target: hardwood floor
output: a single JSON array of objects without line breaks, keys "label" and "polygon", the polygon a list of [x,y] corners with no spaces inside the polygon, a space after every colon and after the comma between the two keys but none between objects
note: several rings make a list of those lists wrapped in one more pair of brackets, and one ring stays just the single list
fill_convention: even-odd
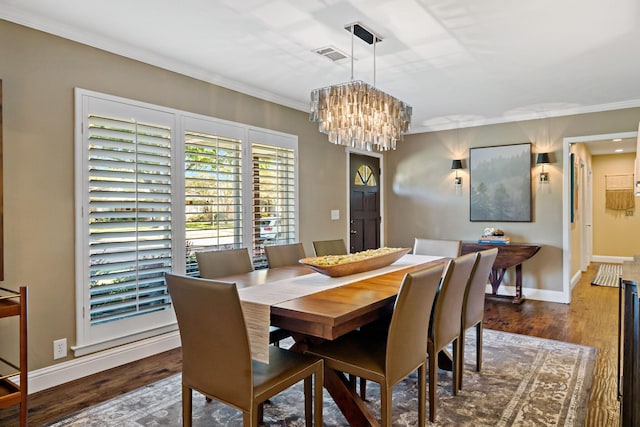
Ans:
[{"label": "hardwood floor", "polygon": [[[485,307],[484,327],[492,329],[564,341],[596,347],[598,351],[594,377],[585,425],[591,427],[618,427],[619,404],[617,398],[617,339],[618,317],[618,289],[593,286],[589,283],[595,274],[597,265],[592,264],[573,291],[573,302],[569,305],[526,300],[522,305],[515,305],[506,300],[487,300]],[[90,406],[166,377],[180,371],[181,351],[177,349],[31,395],[29,411],[30,426],[40,426]],[[17,407],[0,409],[0,425],[8,427],[18,426],[17,417]]]}]

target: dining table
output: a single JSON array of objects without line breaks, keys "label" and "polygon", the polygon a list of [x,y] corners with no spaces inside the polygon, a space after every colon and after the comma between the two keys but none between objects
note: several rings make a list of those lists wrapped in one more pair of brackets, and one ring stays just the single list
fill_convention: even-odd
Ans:
[{"label": "dining table", "polygon": [[[257,270],[247,273],[223,277],[215,280],[236,283],[242,303],[267,306],[269,325],[289,330],[294,340],[293,351],[304,352],[309,346],[325,340],[333,340],[347,333],[384,318],[390,314],[401,284],[406,274],[438,265],[444,265],[450,258],[407,254],[389,266],[344,277],[329,277],[315,271],[305,265],[299,265]],[[324,386],[344,416],[350,426],[379,426],[377,419],[357,393],[354,384],[344,373],[325,368]],[[248,330],[256,327],[248,324]],[[248,317],[245,311],[245,322]]]}]

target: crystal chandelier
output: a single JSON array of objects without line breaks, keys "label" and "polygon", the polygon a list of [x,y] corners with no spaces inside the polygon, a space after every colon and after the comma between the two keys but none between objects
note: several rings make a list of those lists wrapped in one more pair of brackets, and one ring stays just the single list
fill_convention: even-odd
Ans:
[{"label": "crystal chandelier", "polygon": [[[349,82],[313,90],[311,94],[311,102],[310,121],[319,122],[319,131],[327,134],[330,142],[355,148],[370,151],[375,148],[380,151],[395,149],[397,141],[403,139],[403,134],[408,131],[411,119],[412,107],[390,95],[375,88],[375,44],[383,39],[364,28],[359,22],[345,27],[352,33],[351,58],[351,81]],[[353,38],[354,34],[374,46],[374,86],[370,85],[362,81],[353,81]]]}]

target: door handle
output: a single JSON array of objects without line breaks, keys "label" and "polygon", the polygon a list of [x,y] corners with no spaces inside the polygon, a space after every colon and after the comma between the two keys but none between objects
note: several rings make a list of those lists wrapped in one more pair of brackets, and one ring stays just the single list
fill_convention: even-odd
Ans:
[{"label": "door handle", "polygon": [[350,234],[357,234],[357,231],[355,230],[350,230]]}]

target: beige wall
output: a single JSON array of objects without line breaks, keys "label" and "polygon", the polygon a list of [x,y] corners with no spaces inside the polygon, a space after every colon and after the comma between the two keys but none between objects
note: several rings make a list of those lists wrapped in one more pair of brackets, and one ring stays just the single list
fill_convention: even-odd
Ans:
[{"label": "beige wall", "polygon": [[[593,186],[593,255],[609,257],[630,257],[636,254],[640,254],[640,218],[637,207],[631,210],[633,216],[627,216],[625,211],[607,209],[605,203],[605,175],[633,174],[635,154],[619,154],[617,155],[603,155],[593,156],[592,168]],[[636,197],[636,204],[640,202]]]},{"label": "beige wall", "polygon": [[[75,343],[73,107],[73,89],[78,87],[298,135],[300,174],[300,237],[308,254],[312,253],[311,241],[324,238],[346,238],[346,154],[343,148],[330,144],[309,120],[307,113],[280,106],[122,57],[0,20],[0,77],[3,81],[4,159],[5,286],[29,285],[30,370],[56,364],[52,359],[52,340],[66,337],[71,345]],[[488,223],[469,223],[468,174],[464,171],[462,195],[455,195],[451,158],[468,157],[468,147],[535,142],[534,151],[554,151],[554,163],[548,166],[551,183],[543,187],[533,184],[533,223],[498,224],[516,241],[544,243],[544,250],[525,265],[525,286],[540,289],[561,290],[562,250],[561,214],[562,210],[562,137],[630,131],[637,128],[640,108],[620,111],[499,125],[407,136],[397,151],[385,154],[384,165],[386,242],[387,246],[411,246],[414,236],[448,237],[474,240]],[[0,323],[0,343],[4,352],[9,338],[15,338],[14,329]],[[341,221],[330,221],[330,209],[340,209]]]},{"label": "beige wall", "polygon": [[[66,337],[71,346],[75,343],[74,226],[74,88],[78,87],[298,135],[300,182],[300,237],[308,254],[312,254],[312,240],[325,237],[346,238],[346,222],[345,149],[327,143],[326,136],[317,132],[317,125],[309,122],[307,113],[280,106],[99,50],[0,20],[0,77],[3,81],[4,165],[5,280],[1,286],[15,288],[22,283],[29,286],[29,356],[31,370],[57,363],[52,360],[52,340]],[[0,348],[11,352],[14,346],[5,345],[15,331],[3,321],[0,325]],[[330,209],[340,209],[342,220],[330,221]]]},{"label": "beige wall", "polygon": [[[475,240],[480,236],[484,227],[500,227],[516,242],[542,243],[543,249],[523,266],[525,295],[543,294],[547,291],[562,291],[563,253],[562,209],[563,205],[562,183],[563,159],[563,138],[631,131],[635,130],[640,116],[640,108],[536,120],[422,134],[408,135],[396,151],[389,154],[386,163],[387,180],[386,211],[388,245],[393,246],[410,246],[415,236]],[[544,167],[549,173],[549,184],[537,183],[538,166],[532,168],[532,189],[533,221],[526,223],[507,223],[469,222],[469,185],[468,166],[469,148],[474,147],[514,144],[532,142],[532,152],[551,152],[551,164]],[[453,158],[464,158],[467,162],[463,175],[463,189],[458,195],[453,185],[454,172],[450,169]],[[513,274],[505,278],[505,284],[514,286],[515,278]],[[571,276],[578,272],[572,261]]]}]

